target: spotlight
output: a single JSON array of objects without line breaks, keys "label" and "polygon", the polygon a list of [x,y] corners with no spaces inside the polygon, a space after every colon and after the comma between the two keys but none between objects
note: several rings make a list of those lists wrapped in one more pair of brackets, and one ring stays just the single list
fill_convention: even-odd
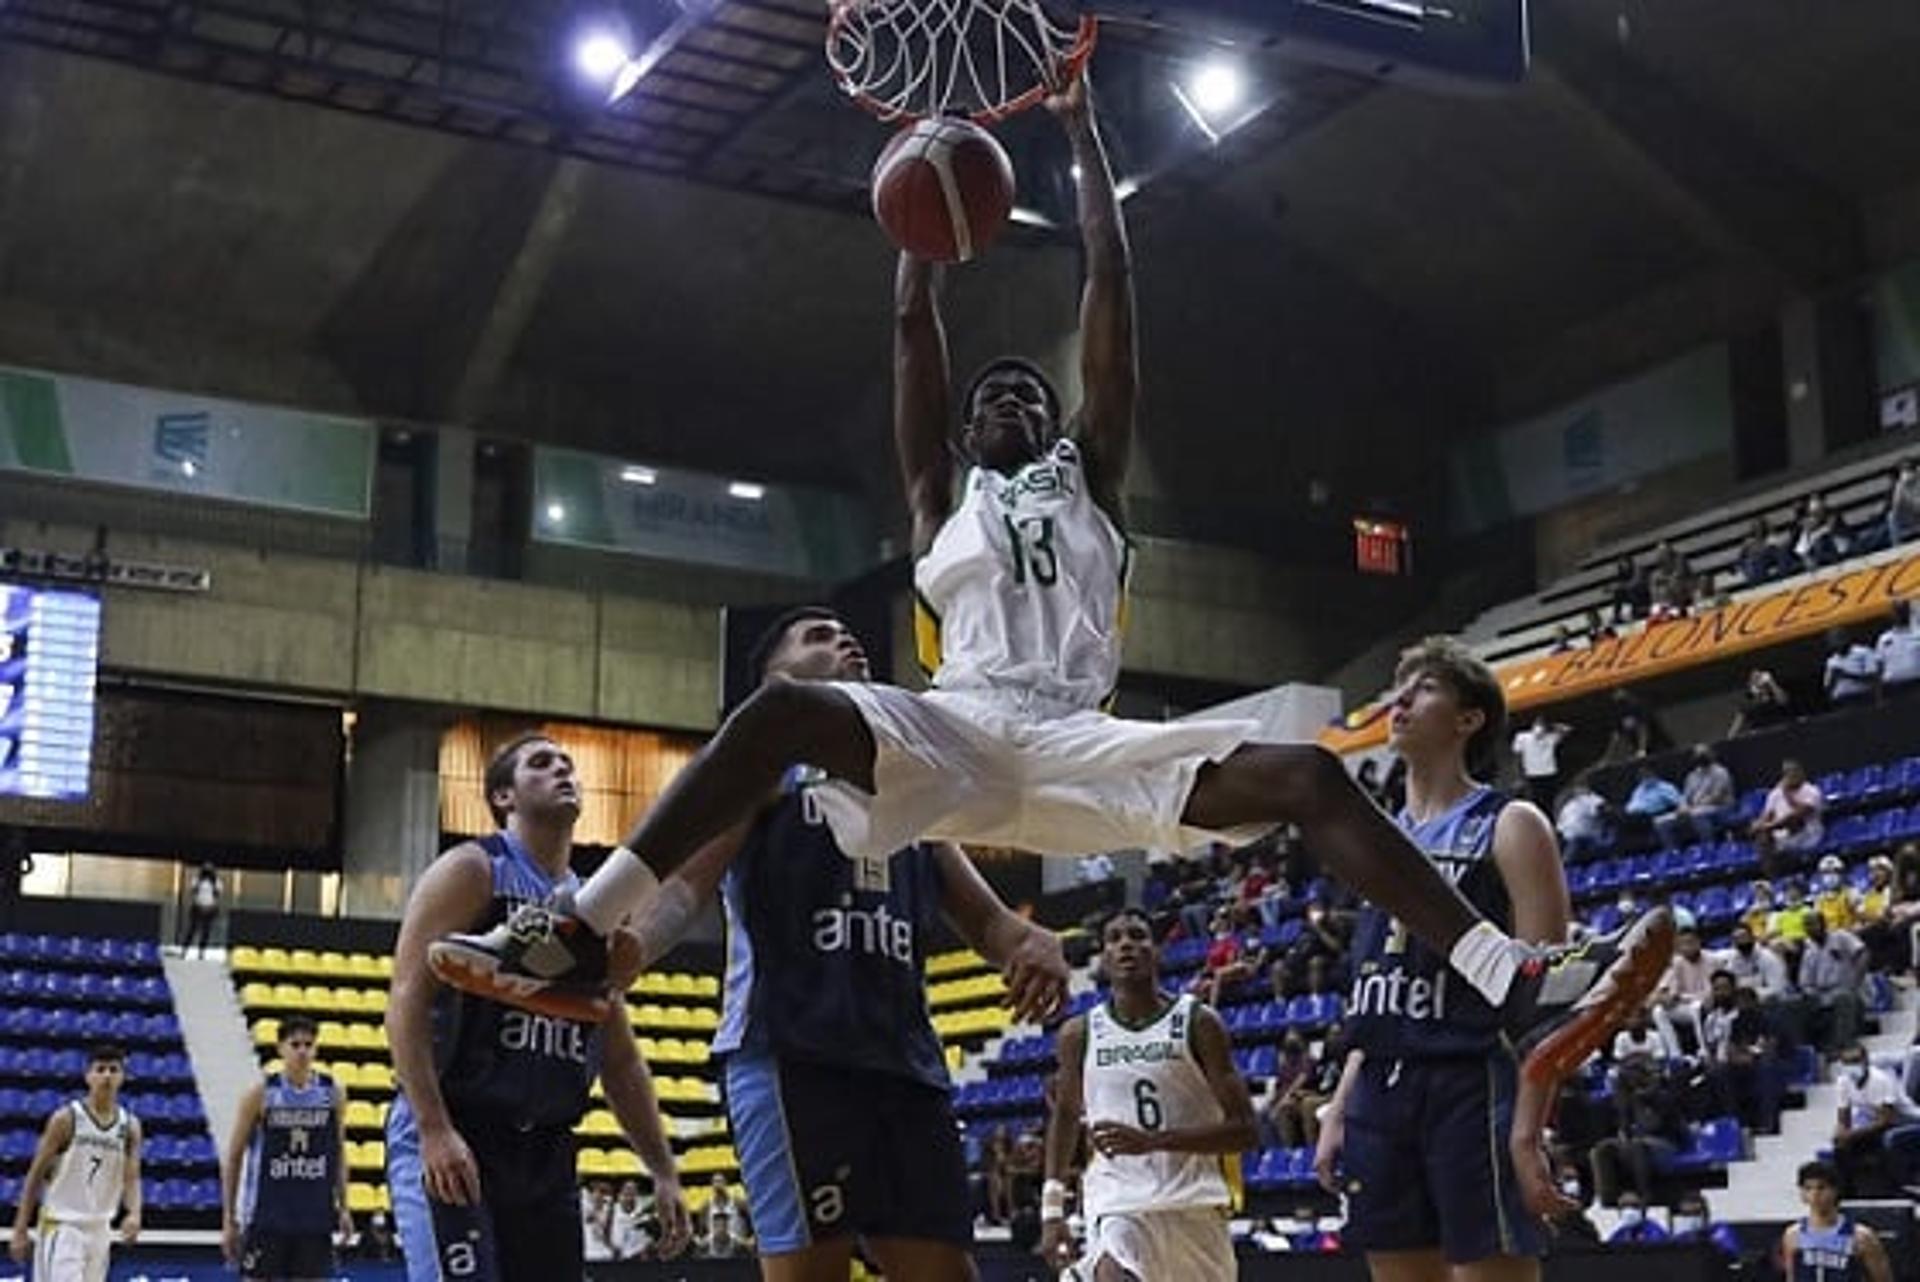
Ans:
[{"label": "spotlight", "polygon": [[636,485],[651,486],[657,483],[657,474],[654,469],[636,465],[630,465],[622,468],[619,476],[623,482]]},{"label": "spotlight", "polygon": [[583,35],[577,42],[575,48],[575,65],[582,76],[597,84],[609,84],[631,60],[631,53],[625,41],[615,34],[605,31],[596,31]]},{"label": "spotlight", "polygon": [[567,512],[564,504],[557,502],[551,502],[546,506],[545,513],[550,523],[556,525],[562,524],[566,521]]},{"label": "spotlight", "polygon": [[736,481],[729,484],[728,493],[735,498],[748,501],[758,501],[763,499],[765,495],[765,488],[761,484],[740,481]]},{"label": "spotlight", "polygon": [[1206,115],[1217,118],[1231,111],[1240,104],[1245,92],[1244,78],[1238,67],[1224,62],[1215,62],[1202,67],[1192,78],[1189,84],[1189,93],[1195,105]]}]

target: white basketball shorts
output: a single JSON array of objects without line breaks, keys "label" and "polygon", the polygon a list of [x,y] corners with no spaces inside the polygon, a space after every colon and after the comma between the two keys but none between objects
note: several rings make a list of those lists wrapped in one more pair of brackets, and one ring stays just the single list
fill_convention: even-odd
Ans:
[{"label": "white basketball shorts", "polygon": [[1110,1259],[1137,1282],[1230,1282],[1239,1275],[1227,1219],[1219,1208],[1192,1207],[1161,1211],[1138,1211],[1102,1215],[1096,1220],[1082,1258],[1065,1275],[1077,1282],[1094,1282],[1101,1259]]},{"label": "white basketball shorts", "polygon": [[834,683],[860,710],[876,742],[873,793],[834,779],[816,794],[841,850],[851,858],[879,858],[923,838],[1016,849],[1045,855],[1072,856],[1131,849],[1179,851],[1212,839],[1249,840],[1261,830],[1220,835],[1186,826],[1180,821],[1201,766],[1222,760],[1256,735],[1256,722],[1240,720],[1157,723],[1119,719],[1091,709],[1040,717],[1007,701],[969,692],[915,692],[880,684]]},{"label": "white basketball shorts", "polygon": [[34,1282],[104,1282],[107,1276],[111,1243],[111,1230],[107,1224],[42,1223],[35,1250]]}]

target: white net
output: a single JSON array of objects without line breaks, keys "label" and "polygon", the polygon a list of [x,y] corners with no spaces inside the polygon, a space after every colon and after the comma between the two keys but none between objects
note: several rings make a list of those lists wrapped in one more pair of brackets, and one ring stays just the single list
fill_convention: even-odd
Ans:
[{"label": "white net", "polygon": [[1064,20],[1049,13],[1041,0],[836,0],[827,38],[827,59],[842,87],[864,107],[884,120],[906,120],[961,113],[983,124],[1002,119],[1039,102],[1049,90],[1078,74],[1093,46],[1096,23],[1090,15]]}]

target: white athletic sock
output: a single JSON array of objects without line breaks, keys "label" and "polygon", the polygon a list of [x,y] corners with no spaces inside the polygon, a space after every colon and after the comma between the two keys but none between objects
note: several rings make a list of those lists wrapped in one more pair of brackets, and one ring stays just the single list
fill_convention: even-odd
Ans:
[{"label": "white athletic sock", "polygon": [[628,916],[637,912],[659,892],[660,883],[655,874],[637,854],[622,846],[615,849],[575,895],[574,906],[576,915],[600,935],[610,934]]},{"label": "white athletic sock", "polygon": [[1513,940],[1488,921],[1481,920],[1454,943],[1448,959],[1452,968],[1469,982],[1491,1005],[1498,1007],[1504,1003],[1517,971],[1517,960]]}]

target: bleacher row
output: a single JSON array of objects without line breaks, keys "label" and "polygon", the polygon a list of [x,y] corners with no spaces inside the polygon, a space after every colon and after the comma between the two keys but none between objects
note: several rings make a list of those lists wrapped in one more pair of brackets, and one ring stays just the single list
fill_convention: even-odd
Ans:
[{"label": "bleacher row", "polygon": [[156,945],[152,941],[9,932],[0,939],[0,1115],[0,1209],[11,1211],[46,1118],[81,1091],[91,1043],[116,1042],[128,1051],[122,1104],[141,1121],[145,1138],[142,1153],[147,1222],[156,1227],[207,1227],[219,1208],[218,1158],[184,1046]]}]

